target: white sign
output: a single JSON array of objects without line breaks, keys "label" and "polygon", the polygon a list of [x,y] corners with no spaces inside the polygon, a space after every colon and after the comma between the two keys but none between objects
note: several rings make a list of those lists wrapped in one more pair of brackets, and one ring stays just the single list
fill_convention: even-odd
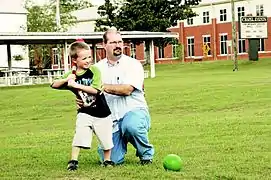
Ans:
[{"label": "white sign", "polygon": [[265,16],[245,16],[240,18],[240,34],[242,39],[259,38],[268,38],[267,27],[267,17]]}]

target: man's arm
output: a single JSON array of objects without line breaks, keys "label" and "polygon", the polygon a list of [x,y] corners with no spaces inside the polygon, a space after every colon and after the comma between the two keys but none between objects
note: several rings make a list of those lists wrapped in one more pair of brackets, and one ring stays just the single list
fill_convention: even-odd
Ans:
[{"label": "man's arm", "polygon": [[92,66],[92,69],[91,69],[94,74],[94,76],[92,86],[92,87],[102,90],[99,88],[103,87],[103,91],[110,94],[122,96],[128,96],[133,92],[134,88],[133,86],[128,84],[129,83],[119,84],[103,84],[102,86],[102,76],[99,65],[101,65],[102,62],[100,60],[96,66]]},{"label": "man's arm", "polygon": [[127,96],[132,95],[130,94],[134,91],[134,87],[132,85],[126,84],[115,84],[117,85],[109,84],[104,84],[104,91],[110,94],[123,96]]},{"label": "man's arm", "polygon": [[132,95],[130,94],[136,89],[140,91],[144,91],[142,90],[144,78],[144,71],[142,66],[140,62],[136,60],[134,61],[130,61],[131,65],[125,68],[129,68],[124,70],[126,71],[125,77],[122,82],[122,84],[105,84],[104,87],[104,91],[110,94],[126,96]]}]

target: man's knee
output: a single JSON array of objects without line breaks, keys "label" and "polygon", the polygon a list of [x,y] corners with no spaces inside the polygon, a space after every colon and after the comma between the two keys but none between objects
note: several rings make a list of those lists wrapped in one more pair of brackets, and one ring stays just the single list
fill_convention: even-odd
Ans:
[{"label": "man's knee", "polygon": [[131,136],[136,136],[140,134],[140,133],[144,133],[144,131],[143,127],[138,127],[131,125],[133,124],[128,124],[125,131],[125,134],[127,134]]},{"label": "man's knee", "polygon": [[123,135],[132,136],[138,136],[146,134],[148,131],[148,130],[144,122],[140,121],[140,119],[129,119],[129,122],[128,122],[124,125],[122,129]]}]

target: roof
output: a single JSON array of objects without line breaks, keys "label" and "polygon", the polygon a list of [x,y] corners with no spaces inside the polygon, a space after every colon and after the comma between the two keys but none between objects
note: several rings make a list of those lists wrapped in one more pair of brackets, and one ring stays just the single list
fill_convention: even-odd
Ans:
[{"label": "roof", "polygon": [[[231,0],[202,0],[202,2],[198,3],[200,4],[192,7],[192,8],[196,8],[208,6],[217,5],[231,3]],[[236,0],[233,2],[237,3],[235,2],[248,1],[246,0]]]},{"label": "roof", "polygon": [[[80,33],[58,32],[22,32],[18,33],[0,33],[0,44],[16,44],[20,45],[33,44],[64,44],[65,42],[70,43],[79,38],[84,38],[85,42],[90,43],[94,41],[97,42],[102,42],[102,40],[103,32]],[[155,32],[135,31],[123,31],[121,32],[123,40],[142,40],[151,39],[172,38],[178,38],[178,33],[166,32]]]}]

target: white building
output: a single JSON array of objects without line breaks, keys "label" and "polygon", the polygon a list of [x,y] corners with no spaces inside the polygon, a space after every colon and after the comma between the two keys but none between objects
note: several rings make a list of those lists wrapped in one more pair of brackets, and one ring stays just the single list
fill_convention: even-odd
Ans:
[{"label": "white building", "polygon": [[[0,21],[1,25],[0,32],[13,32],[11,33],[26,31],[25,26],[26,28],[27,22],[27,12],[25,8],[24,10],[23,4],[23,0],[12,0],[12,4],[10,0],[0,0]],[[26,46],[15,45],[11,45],[12,68],[17,69],[22,69],[29,68],[29,64],[28,51],[26,47]],[[6,45],[0,45],[0,69],[3,69],[8,68],[8,64],[7,47]],[[18,58],[23,60],[15,60],[15,57],[20,57]]]},{"label": "white building", "polygon": [[77,18],[77,23],[73,26],[68,29],[68,32],[94,32],[95,28],[95,22],[96,20],[101,18],[99,14],[97,12],[98,10],[98,6],[95,6],[84,9],[75,11],[71,14]]}]

